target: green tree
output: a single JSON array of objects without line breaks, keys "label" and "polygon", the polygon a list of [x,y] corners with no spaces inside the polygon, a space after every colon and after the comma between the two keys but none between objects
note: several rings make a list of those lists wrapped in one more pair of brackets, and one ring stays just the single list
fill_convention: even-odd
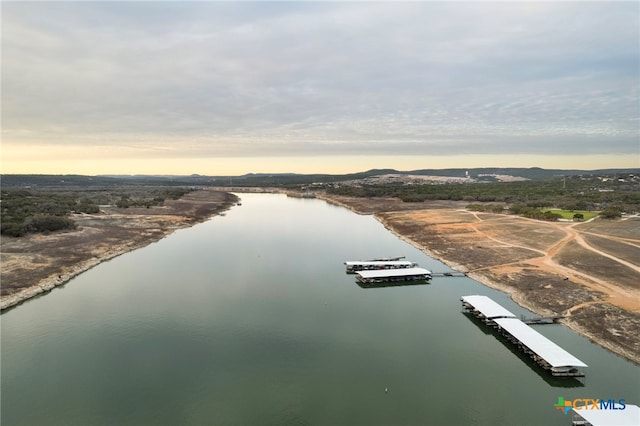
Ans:
[{"label": "green tree", "polygon": [[609,219],[613,219],[621,217],[622,212],[619,208],[615,206],[610,206],[612,207],[608,207],[601,212],[600,215],[604,218]]}]

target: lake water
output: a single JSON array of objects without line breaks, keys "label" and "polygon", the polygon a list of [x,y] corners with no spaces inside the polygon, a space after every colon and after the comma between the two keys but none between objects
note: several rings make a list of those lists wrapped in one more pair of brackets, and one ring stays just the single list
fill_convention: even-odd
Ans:
[{"label": "lake water", "polygon": [[28,302],[1,315],[2,359],[1,425],[539,425],[570,425],[570,416],[553,409],[558,397],[624,399],[629,404],[640,404],[640,368],[596,346],[561,325],[536,326],[537,330],[589,365],[584,385],[566,380],[553,381],[492,334],[461,313],[461,295],[486,294],[516,314],[531,314],[513,303],[507,296],[467,278],[434,278],[430,284],[363,289],[344,270],[344,260],[400,255],[438,273],[450,270],[391,234],[371,216],[361,216],[319,200],[296,199],[274,194],[240,194],[243,205],[199,225],[179,231],[154,244],[103,263],[43,297]]}]

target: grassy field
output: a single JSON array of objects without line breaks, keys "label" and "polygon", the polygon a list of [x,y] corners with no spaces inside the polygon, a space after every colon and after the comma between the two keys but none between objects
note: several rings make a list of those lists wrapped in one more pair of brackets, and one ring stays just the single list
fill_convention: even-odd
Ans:
[{"label": "grassy field", "polygon": [[588,220],[598,215],[600,213],[595,211],[572,210],[550,209],[551,212],[556,213],[562,215],[563,219],[573,220],[573,218],[576,213],[580,213],[584,216],[583,220]]}]

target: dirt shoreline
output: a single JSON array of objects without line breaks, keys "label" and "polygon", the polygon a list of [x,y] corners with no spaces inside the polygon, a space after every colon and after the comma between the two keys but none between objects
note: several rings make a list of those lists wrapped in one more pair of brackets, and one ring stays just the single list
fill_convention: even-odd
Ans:
[{"label": "dirt shoreline", "polygon": [[104,262],[133,250],[143,247],[158,240],[151,239],[146,242],[142,242],[135,246],[128,246],[111,251],[95,258],[78,263],[77,266],[55,277],[51,277],[41,280],[36,284],[25,288],[11,295],[3,296],[0,300],[0,310],[5,310],[16,306],[32,298],[39,296],[52,290],[56,287],[64,285],[73,278]]},{"label": "dirt shoreline", "polygon": [[148,209],[143,208],[119,209],[114,207],[104,208],[101,213],[93,215],[76,215],[75,220],[79,225],[77,230],[43,235],[30,235],[19,238],[2,237],[1,251],[3,268],[1,272],[2,294],[0,298],[0,310],[4,311],[13,308],[30,299],[47,293],[82,273],[106,261],[161,240],[177,230],[193,226],[221,213],[235,205],[238,199],[233,194],[217,191],[201,190],[187,194],[179,200],[167,200],[163,207]]},{"label": "dirt shoreline", "polygon": [[[604,270],[598,275],[587,265],[582,265],[577,261],[587,255],[570,244],[575,240],[590,236],[589,232],[598,231],[601,238],[606,229],[594,225],[569,223],[553,224],[509,216],[467,212],[463,203],[450,202],[403,203],[393,199],[368,199],[334,196],[322,194],[318,198],[360,214],[371,214],[396,236],[456,271],[463,272],[468,276],[486,286],[506,293],[519,305],[541,316],[565,315],[561,322],[574,331],[621,357],[640,365],[640,295],[638,267],[640,263],[640,240],[635,233],[628,234],[628,230],[637,227],[637,222],[622,225],[614,230],[607,230],[609,239],[624,243],[618,251],[632,253],[627,260],[615,258],[618,262],[610,261],[614,256],[595,249],[590,260]],[[629,265],[630,271],[622,271],[620,262]],[[576,226],[584,226],[583,232],[574,232]],[[599,259],[594,258],[597,253],[603,254]]]}]

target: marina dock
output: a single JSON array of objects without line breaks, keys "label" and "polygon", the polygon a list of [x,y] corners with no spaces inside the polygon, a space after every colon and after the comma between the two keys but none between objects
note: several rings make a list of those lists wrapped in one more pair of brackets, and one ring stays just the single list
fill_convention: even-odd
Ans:
[{"label": "marina dock", "polygon": [[481,320],[486,324],[491,325],[495,325],[494,319],[505,318],[516,318],[515,315],[487,296],[473,295],[469,296],[465,296],[461,298],[463,309],[467,312],[472,314],[477,318]]},{"label": "marina dock", "polygon": [[359,281],[366,284],[408,281],[423,281],[431,279],[431,272],[427,269],[416,267],[410,268],[374,270],[361,271],[357,272],[356,276]]},{"label": "marina dock", "polygon": [[536,331],[519,319],[512,313],[488,297],[476,295],[463,296],[461,300],[464,312],[471,314],[496,330],[508,341],[521,351],[530,357],[533,361],[556,377],[570,377],[577,378],[586,376],[581,369],[587,367],[587,365],[541,334]]},{"label": "marina dock", "polygon": [[605,410],[595,409],[578,409],[572,408],[572,426],[636,426],[640,425],[640,407],[634,405],[626,404],[623,410],[620,406],[616,409],[609,409]]},{"label": "marina dock", "polygon": [[416,262],[397,260],[372,260],[368,261],[345,261],[346,271],[348,273],[354,273],[358,271],[367,270],[401,269],[412,268],[419,266]]}]

